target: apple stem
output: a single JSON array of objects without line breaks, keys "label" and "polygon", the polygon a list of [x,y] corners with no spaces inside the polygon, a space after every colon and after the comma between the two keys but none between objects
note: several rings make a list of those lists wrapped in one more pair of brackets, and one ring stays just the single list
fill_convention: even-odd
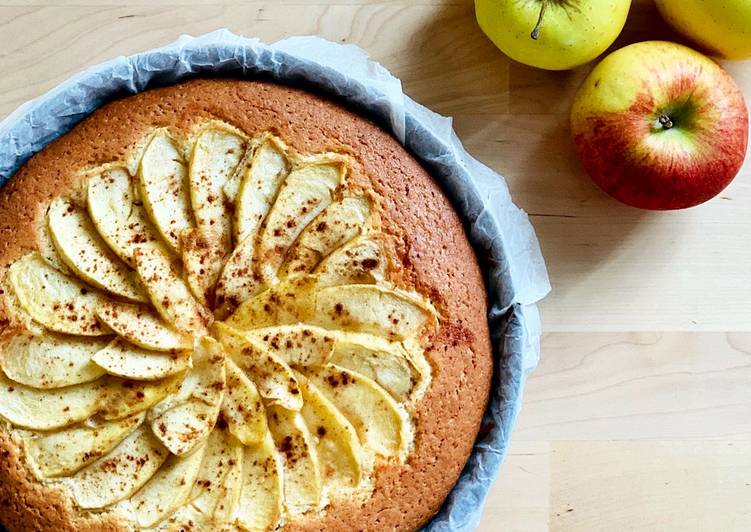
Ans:
[{"label": "apple stem", "polygon": [[548,4],[548,0],[542,0],[542,4],[536,24],[532,31],[530,36],[533,40],[537,40],[540,33],[543,20]]},{"label": "apple stem", "polygon": [[674,125],[674,124],[670,117],[664,114],[662,114],[658,119],[659,122],[662,127],[666,129],[671,129]]}]

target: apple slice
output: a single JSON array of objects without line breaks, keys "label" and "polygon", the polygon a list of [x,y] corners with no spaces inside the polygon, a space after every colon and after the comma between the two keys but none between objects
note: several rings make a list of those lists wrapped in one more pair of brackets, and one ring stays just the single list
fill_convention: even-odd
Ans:
[{"label": "apple slice", "polygon": [[158,313],[168,322],[181,332],[194,336],[199,336],[205,334],[212,320],[210,312],[196,301],[188,287],[178,273],[169,256],[158,246],[149,246],[137,250],[135,256],[136,268],[149,294],[151,300]]},{"label": "apple slice", "polygon": [[0,415],[14,425],[34,430],[51,430],[67,426],[86,419],[96,413],[98,404],[100,382],[96,381],[52,390],[39,390],[22,385],[8,379],[4,374],[0,372]]},{"label": "apple slice", "polygon": [[209,529],[214,530],[222,529],[220,525],[230,522],[237,505],[242,487],[243,453],[243,445],[225,430],[218,427],[209,436],[206,443],[203,460],[197,478],[190,495],[191,504],[209,521],[215,526]]},{"label": "apple slice", "polygon": [[271,353],[257,340],[219,322],[215,326],[216,333],[233,361],[244,371],[248,374],[256,385],[261,396],[272,404],[279,404],[291,410],[299,410],[302,406],[302,400],[297,381],[290,367],[276,356]]},{"label": "apple slice", "polygon": [[302,374],[295,372],[300,384],[304,403],[300,412],[315,441],[323,480],[329,485],[349,487],[355,487],[359,485],[362,474],[362,467],[363,451],[355,429],[343,414],[306,378]]},{"label": "apple slice", "polygon": [[243,463],[242,485],[235,516],[237,522],[243,530],[255,531],[274,530],[279,520],[283,509],[283,498],[282,465],[281,458],[276,450],[271,433],[267,430],[259,443],[245,448],[244,452]]},{"label": "apple slice", "polygon": [[154,475],[131,499],[132,506],[135,511],[136,519],[140,527],[147,528],[152,527],[171,514],[188,501],[194,484],[198,476],[200,470],[204,452],[203,446],[184,456],[171,455]]},{"label": "apple slice", "polygon": [[237,245],[225,263],[216,285],[215,302],[220,319],[230,315],[241,303],[258,294],[264,288],[260,277],[254,269],[255,236],[251,235]]},{"label": "apple slice", "polygon": [[255,385],[246,375],[231,359],[227,359],[225,364],[227,387],[224,399],[221,406],[221,411],[231,433],[245,445],[256,444],[262,440],[267,431],[266,414],[261,398]]},{"label": "apple slice", "polygon": [[347,197],[330,205],[304,229],[288,253],[280,272],[281,277],[310,273],[322,259],[338,248],[358,235],[363,231],[371,212],[371,203],[368,199],[361,197]]},{"label": "apple slice", "polygon": [[97,312],[99,319],[121,337],[134,344],[146,349],[165,352],[176,352],[191,349],[193,344],[190,336],[178,332],[164,324],[159,315],[155,313],[148,307],[111,301],[107,301],[101,305]]},{"label": "apple slice", "polygon": [[242,330],[277,325],[293,324],[310,320],[316,312],[315,299],[315,293],[318,285],[315,276],[303,276],[283,281],[252,298],[242,303],[226,322],[230,326]]},{"label": "apple slice", "polygon": [[429,371],[429,367],[418,366],[412,359],[410,355],[400,343],[394,343],[373,335],[341,332],[335,332],[336,346],[331,360],[333,364],[349,369],[367,377],[376,382],[393,396],[398,402],[407,402],[414,390],[419,389],[426,376],[425,371]]},{"label": "apple slice", "polygon": [[16,334],[1,351],[0,364],[7,377],[16,382],[38,389],[53,389],[94,381],[106,373],[90,360],[95,353],[107,345],[107,340],[58,335],[53,333],[46,333],[42,336],[23,334]]},{"label": "apple slice", "polygon": [[185,504],[177,509],[174,513],[169,516],[151,530],[158,532],[212,532],[214,531],[206,527],[206,519],[195,507],[189,504]]},{"label": "apple slice", "polygon": [[334,190],[343,182],[346,171],[346,165],[341,161],[324,161],[305,164],[292,170],[289,174],[266,218],[258,243],[258,272],[267,284],[271,284],[289,248],[306,226],[332,202]]},{"label": "apple slice", "polygon": [[259,342],[271,353],[275,355],[289,365],[302,366],[318,366],[327,362],[333,353],[335,340],[330,332],[319,327],[301,324],[295,324],[260,328],[251,330],[246,333],[247,337],[255,338]]},{"label": "apple slice", "polygon": [[112,375],[139,381],[162,379],[182,372],[191,367],[191,358],[189,352],[171,354],[149,351],[131,344],[120,338],[116,338],[108,345],[93,356],[92,361]]},{"label": "apple slice", "polygon": [[153,407],[149,414],[150,425],[157,436],[172,453],[178,455],[187,454],[203,441],[215,426],[224,394],[226,380],[224,351],[219,343],[209,337],[203,337],[197,344],[193,356],[194,367],[175,394],[169,396]]},{"label": "apple slice", "polygon": [[122,168],[108,168],[92,173],[87,182],[87,208],[92,221],[100,235],[112,250],[131,267],[135,267],[134,255],[136,250],[146,245],[152,245],[160,240],[158,234],[152,226],[144,209],[136,200],[130,175]]},{"label": "apple slice", "polygon": [[110,452],[92,464],[83,469],[69,480],[75,502],[83,509],[101,509],[131,496],[152,477],[170,454],[148,428],[142,425]]},{"label": "apple slice", "polygon": [[408,416],[387,392],[371,379],[347,369],[332,364],[328,364],[315,372],[305,373],[315,386],[321,391],[350,422],[357,432],[359,438],[365,448],[378,455],[389,457],[403,454],[409,446],[410,441]]},{"label": "apple slice", "polygon": [[76,273],[79,278],[100,289],[131,300],[145,302],[148,298],[135,273],[114,254],[100,236],[84,210],[81,209],[68,200],[58,197],[51,202],[47,215],[48,225],[53,242],[60,256],[69,268]]},{"label": "apple slice", "polygon": [[37,224],[36,231],[36,238],[37,250],[46,262],[59,271],[67,275],[75,275],[65,263],[60,256],[55,246],[47,223]]},{"label": "apple slice", "polygon": [[331,286],[347,284],[373,284],[383,281],[386,277],[388,262],[383,247],[383,241],[371,235],[364,235],[356,238],[333,252],[318,265],[314,272],[319,278],[320,286]]},{"label": "apple slice", "polygon": [[217,282],[226,262],[231,246],[217,235],[198,228],[186,231],[181,237],[183,267],[186,280],[192,292],[201,304],[208,305],[213,303]]},{"label": "apple slice", "polygon": [[151,219],[162,237],[177,254],[180,250],[180,235],[193,226],[191,213],[187,174],[184,161],[173,140],[165,129],[158,129],[154,133],[143,154],[137,173],[140,196]]},{"label": "apple slice", "polygon": [[142,424],[146,414],[140,413],[121,420],[107,422],[94,426],[85,425],[51,433],[35,434],[25,439],[27,452],[43,478],[51,478],[71,475],[112,450],[118,444]]},{"label": "apple slice", "polygon": [[185,376],[184,374],[178,374],[158,381],[148,382],[125,380],[115,377],[107,377],[103,379],[98,401],[99,409],[102,418],[107,420],[120,419],[148,409],[178,389]]},{"label": "apple slice", "polygon": [[99,293],[93,291],[76,279],[65,275],[51,267],[38,253],[30,253],[17,260],[9,268],[9,281],[21,307],[34,320],[52,331],[85,336],[99,336],[107,333],[106,329],[100,325],[96,317],[96,309],[104,299]]},{"label": "apple slice", "polygon": [[316,315],[312,322],[327,328],[375,334],[397,340],[416,335],[425,326],[437,322],[437,313],[430,303],[415,294],[400,290],[373,285],[344,285],[323,288],[316,293]]}]

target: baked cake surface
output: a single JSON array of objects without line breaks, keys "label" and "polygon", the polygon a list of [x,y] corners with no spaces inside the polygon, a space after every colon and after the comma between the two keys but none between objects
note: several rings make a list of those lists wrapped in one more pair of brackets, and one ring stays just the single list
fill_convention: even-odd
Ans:
[{"label": "baked cake surface", "polygon": [[313,94],[272,83],[229,80],[197,80],[119,100],[104,107],[29,161],[0,192],[0,264],[3,268],[0,416],[0,521],[10,530],[267,530],[415,530],[440,508],[469,456],[487,400],[492,366],[482,276],[458,217],[434,181],[390,136],[360,116]]}]

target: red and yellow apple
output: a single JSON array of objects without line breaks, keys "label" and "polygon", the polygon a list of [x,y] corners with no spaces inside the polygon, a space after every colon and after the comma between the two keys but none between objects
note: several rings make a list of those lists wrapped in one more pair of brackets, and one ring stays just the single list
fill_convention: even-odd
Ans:
[{"label": "red and yellow apple", "polygon": [[728,185],[739,171],[745,157],[748,135],[748,114],[742,93],[728,73],[712,60],[687,47],[669,42],[651,41],[634,44],[613,52],[594,68],[578,90],[571,112],[571,129],[578,154],[586,171],[603,190],[624,203],[644,209],[662,210],[688,208],[703,203],[716,195]]}]

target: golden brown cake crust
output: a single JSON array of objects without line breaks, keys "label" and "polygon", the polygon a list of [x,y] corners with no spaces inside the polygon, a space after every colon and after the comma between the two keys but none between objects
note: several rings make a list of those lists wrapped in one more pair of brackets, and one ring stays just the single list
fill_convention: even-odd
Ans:
[{"label": "golden brown cake crust", "polygon": [[[480,269],[456,212],[433,179],[392,137],[367,120],[326,99],[301,90],[268,82],[204,79],[149,91],[106,105],[34,157],[0,191],[0,267],[5,268],[17,258],[36,247],[36,229],[50,200],[75,188],[79,169],[116,160],[124,160],[144,133],[156,126],[175,126],[183,130],[202,118],[222,119],[251,135],[272,130],[298,151],[308,153],[332,150],[350,153],[354,159],[353,180],[373,188],[383,199],[384,231],[395,236],[401,283],[429,296],[442,315],[441,326],[431,338],[425,354],[433,367],[433,383],[415,410],[415,448],[405,464],[378,467],[374,495],[363,503],[334,503],[323,517],[287,526],[284,530],[415,530],[435,515],[456,481],[472,449],[487,400],[493,366],[486,315],[486,296]],[[25,468],[18,444],[0,430],[0,520],[11,532],[25,530],[122,530],[113,518],[87,518],[78,513],[64,494],[35,482]],[[0,308],[1,329],[13,328],[6,308]]]}]

